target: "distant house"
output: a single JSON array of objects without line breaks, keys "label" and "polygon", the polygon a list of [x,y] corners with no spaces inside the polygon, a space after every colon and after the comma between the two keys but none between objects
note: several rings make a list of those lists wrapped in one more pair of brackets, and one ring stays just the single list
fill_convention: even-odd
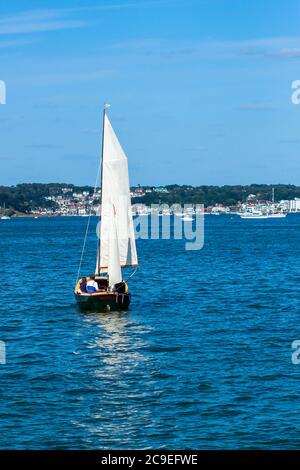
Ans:
[{"label": "distant house", "polygon": [[72,196],[73,196],[74,199],[83,199],[84,197],[84,193],[79,193],[73,192]]},{"label": "distant house", "polygon": [[70,188],[62,188],[62,190],[63,194],[68,193],[70,190]]},{"label": "distant house", "polygon": [[170,192],[164,187],[160,186],[155,188],[154,187],[154,191],[160,193],[166,193]]},{"label": "distant house", "polygon": [[289,201],[290,203],[289,208],[290,212],[295,212],[300,211],[300,198],[296,198],[294,199]]},{"label": "distant house", "polygon": [[215,206],[211,209],[211,213],[226,213],[230,212],[230,211],[229,207],[225,207],[222,205],[217,205]]},{"label": "distant house", "polygon": [[285,211],[289,211],[290,209],[290,201],[288,200],[281,200],[278,204],[278,205],[281,209]]},{"label": "distant house", "polygon": [[131,197],[142,197],[146,194],[145,193],[144,189],[140,188],[137,188],[130,192]]}]

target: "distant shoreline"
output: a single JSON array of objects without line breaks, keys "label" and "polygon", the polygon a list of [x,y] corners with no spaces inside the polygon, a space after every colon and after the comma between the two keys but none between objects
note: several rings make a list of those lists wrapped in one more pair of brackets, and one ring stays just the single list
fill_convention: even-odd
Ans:
[{"label": "distant shoreline", "polygon": [[[300,186],[285,184],[268,185],[264,184],[211,186],[205,185],[197,186],[172,184],[164,186],[131,186],[130,193],[132,205],[148,207],[155,205],[164,205],[170,207],[177,204],[181,206],[188,205],[203,205],[206,211],[219,211],[236,212],[242,209],[249,203],[264,206],[270,206],[273,201],[283,210],[300,210]],[[0,215],[19,217],[57,217],[65,215],[74,215],[85,216],[90,213],[95,214],[99,213],[101,196],[101,189],[88,186],[76,186],[71,184],[57,183],[42,184],[38,183],[25,183],[14,186],[0,186]]]}]

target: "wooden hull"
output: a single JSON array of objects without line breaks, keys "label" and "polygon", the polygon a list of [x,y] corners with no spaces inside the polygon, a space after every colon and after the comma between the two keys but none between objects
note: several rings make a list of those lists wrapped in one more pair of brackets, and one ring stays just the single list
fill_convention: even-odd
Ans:
[{"label": "wooden hull", "polygon": [[81,311],[100,312],[112,311],[127,310],[129,306],[131,297],[131,293],[118,294],[118,293],[84,294],[77,293],[75,295],[76,301],[78,306]]}]

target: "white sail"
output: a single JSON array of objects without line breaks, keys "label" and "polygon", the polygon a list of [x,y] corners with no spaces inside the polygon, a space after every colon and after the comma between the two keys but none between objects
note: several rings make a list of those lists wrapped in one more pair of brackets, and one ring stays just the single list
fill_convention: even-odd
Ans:
[{"label": "white sail", "polygon": [[108,118],[105,113],[104,120],[104,128],[102,174],[102,193],[101,216],[100,245],[100,261],[98,255],[97,262],[96,273],[108,272],[109,264],[110,236],[110,221],[112,212],[114,212],[114,217],[118,239],[119,263],[121,267],[128,266],[134,266],[138,264],[131,207],[130,190],[127,158],[120,144]]},{"label": "white sail", "polygon": [[110,219],[109,247],[108,260],[108,269],[109,287],[113,287],[116,284],[122,282],[122,274],[120,264],[120,258],[118,242],[118,238],[114,209]]}]

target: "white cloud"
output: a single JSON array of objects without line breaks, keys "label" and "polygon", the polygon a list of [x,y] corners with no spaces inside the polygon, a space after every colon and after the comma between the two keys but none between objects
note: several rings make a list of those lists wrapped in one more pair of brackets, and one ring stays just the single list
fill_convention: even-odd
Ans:
[{"label": "white cloud", "polygon": [[269,38],[259,38],[251,40],[244,40],[233,42],[224,42],[224,47],[228,47],[237,51],[242,55],[249,55],[266,57],[273,58],[271,57],[284,58],[300,58],[300,37],[271,37]]},{"label": "white cloud", "polygon": [[0,40],[0,49],[4,49],[6,48],[18,46],[22,46],[27,44],[31,44],[33,41],[31,40],[19,39],[15,40]]},{"label": "white cloud", "polygon": [[86,25],[85,21],[65,18],[66,10],[53,10],[36,10],[20,13],[10,16],[0,16],[0,35],[23,34],[58,30],[82,27]]},{"label": "white cloud", "polygon": [[257,112],[264,111],[272,111],[276,109],[271,105],[267,103],[245,103],[240,106],[239,109],[243,111],[259,111]]},{"label": "white cloud", "polygon": [[140,38],[108,44],[106,49],[113,52],[122,51],[132,54],[138,54],[150,56],[158,56],[172,60],[185,60],[189,58],[208,59],[225,59],[236,58],[244,56],[265,58],[292,59],[300,58],[300,37],[272,37],[268,38],[264,38],[233,40],[216,40],[212,38],[190,41],[181,40],[180,42],[172,41],[172,43],[164,39],[156,38]]},{"label": "white cloud", "polygon": [[17,34],[22,34],[52,31],[84,27],[88,23],[81,17],[85,13],[87,14],[93,12],[102,11],[146,8],[149,7],[160,7],[164,5],[172,5],[181,4],[188,0],[150,0],[140,1],[110,3],[91,6],[64,8],[42,9],[25,11],[6,16],[0,16],[0,35]]}]

